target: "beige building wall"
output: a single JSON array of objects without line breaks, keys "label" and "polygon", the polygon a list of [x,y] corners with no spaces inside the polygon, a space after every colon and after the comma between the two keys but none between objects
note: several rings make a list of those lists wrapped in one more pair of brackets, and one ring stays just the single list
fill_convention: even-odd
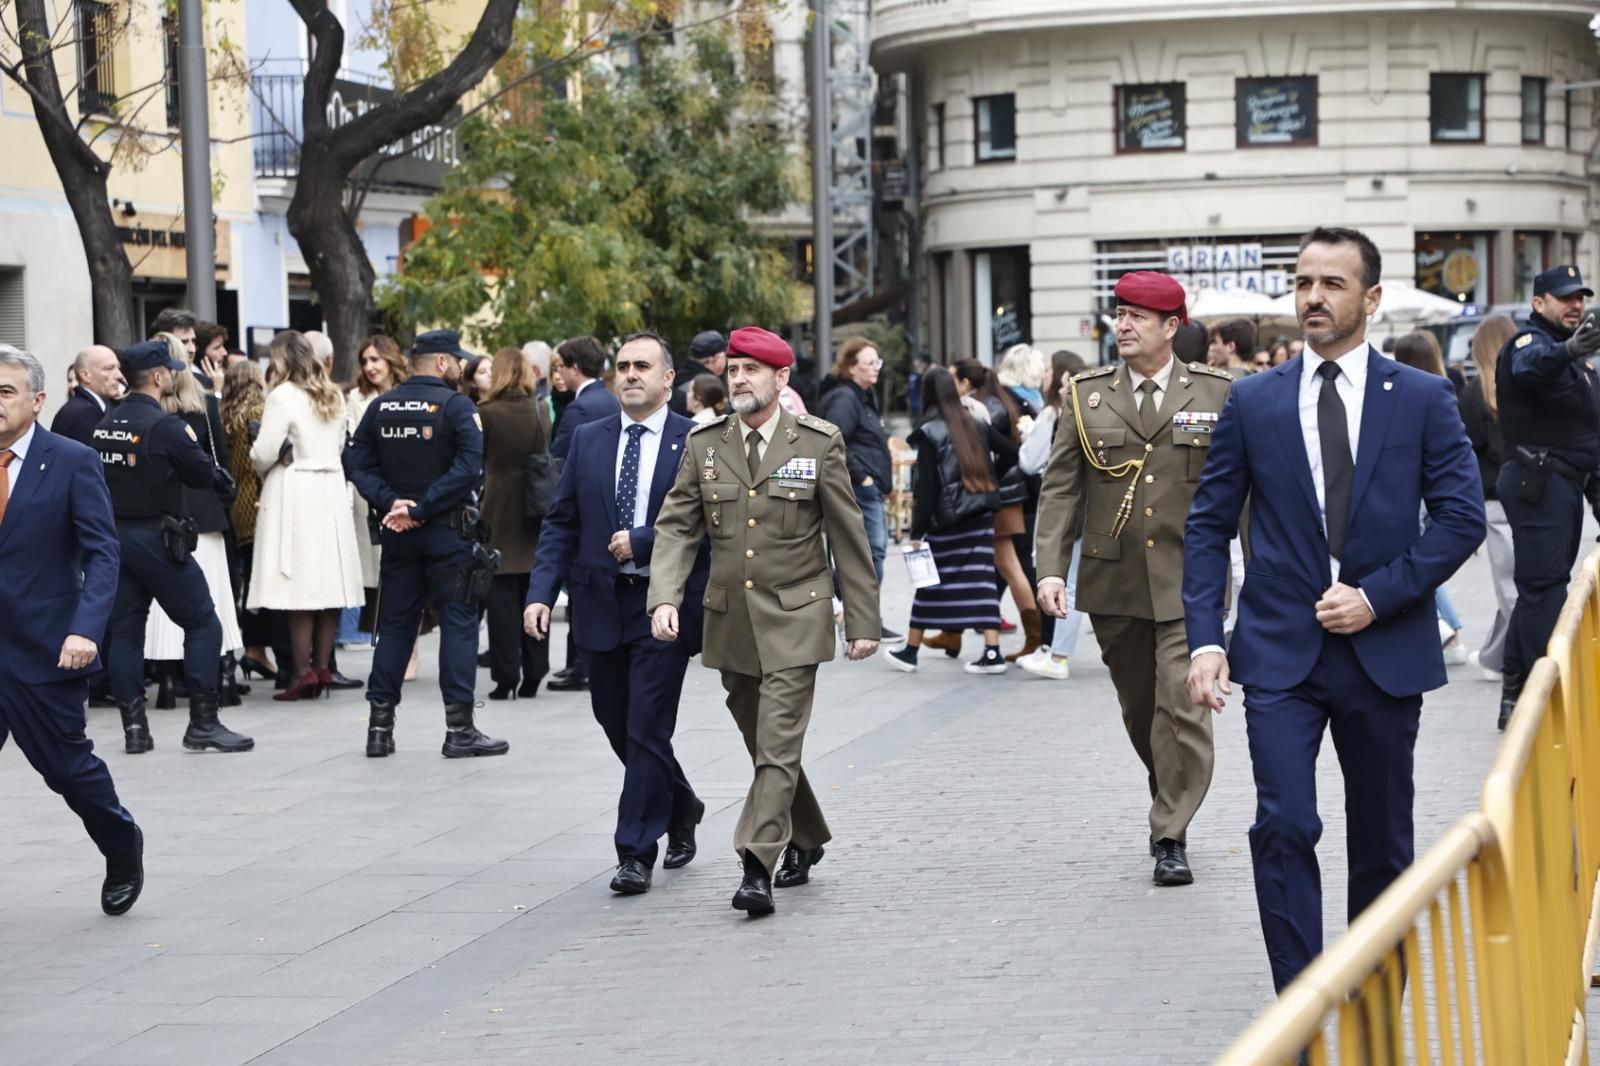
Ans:
[{"label": "beige building wall", "polygon": [[[78,233],[47,152],[28,96],[11,80],[0,78],[0,145],[4,145],[4,165],[0,169],[0,284],[21,284],[23,312],[23,344],[45,363],[51,396],[45,416],[48,420],[63,394],[67,369],[77,350],[93,340],[89,276]],[[182,158],[176,130],[166,127],[164,36],[160,19],[166,6],[150,0],[123,2],[114,52],[116,91],[155,86],[128,101],[137,111],[124,121],[152,132],[146,143],[152,153],[129,153],[130,162],[118,164],[108,186],[118,224],[151,232],[182,232]],[[252,163],[245,92],[242,83],[216,80],[223,58],[214,46],[225,39],[243,47],[245,6],[241,0],[206,5],[212,74],[210,117],[219,263],[233,264],[232,227],[252,221]],[[148,244],[126,246],[137,276],[183,284],[182,253]],[[76,48],[56,52],[57,69],[76,121],[79,74]],[[99,138],[95,150],[108,157],[124,131],[110,122]],[[15,30],[14,8],[0,9],[8,35]],[[132,203],[135,215],[122,214],[122,203]],[[219,271],[236,288],[239,278]],[[85,126],[91,136],[103,127]]]},{"label": "beige building wall", "polygon": [[[1581,4],[1417,3],[1418,13],[1396,13],[1391,5],[1345,3],[1336,14],[1302,15],[1288,4],[1220,2],[1207,20],[1173,18],[1171,7],[1135,0],[1110,9],[1077,2],[1002,4],[954,0],[890,0],[874,7],[875,66],[911,72],[923,143],[922,244],[928,256],[926,334],[936,359],[977,351],[979,260],[985,249],[1012,247],[1028,251],[1033,341],[1047,350],[1068,345],[1083,350],[1109,290],[1107,246],[1122,242],[1226,244],[1243,236],[1293,236],[1322,223],[1360,227],[1376,239],[1385,257],[1385,278],[1412,281],[1419,234],[1486,233],[1489,303],[1511,299],[1515,233],[1549,234],[1546,266],[1565,259],[1572,246],[1583,269],[1595,272],[1595,187],[1586,161],[1596,143],[1590,90],[1573,93],[1570,136],[1560,83],[1594,78],[1596,48]],[[1305,147],[1237,147],[1235,114],[1236,78],[1317,76],[1317,144]],[[1180,151],[1118,153],[1116,85],[1183,82],[1187,100],[1186,147]],[[1482,144],[1431,144],[1429,75],[1446,72],[1486,74]],[[977,162],[973,98],[1008,92],[1016,99],[1016,159],[1009,162]],[[1544,143],[1521,143],[1522,77],[1548,78]],[[943,106],[943,166],[937,159]]]}]

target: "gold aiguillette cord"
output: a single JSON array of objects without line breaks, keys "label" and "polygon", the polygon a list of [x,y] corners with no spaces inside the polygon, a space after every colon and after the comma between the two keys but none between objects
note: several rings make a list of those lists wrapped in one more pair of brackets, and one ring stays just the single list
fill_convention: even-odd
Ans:
[{"label": "gold aiguillette cord", "polygon": [[1112,465],[1101,462],[1090,445],[1081,413],[1077,380],[1072,380],[1069,389],[1080,444],[1086,460],[1091,467],[1115,479],[1131,475],[1128,486],[1119,506],[1110,535],[1115,539],[1120,539],[1120,535],[1132,514],[1138,483],[1138,474],[1143,470],[1144,458],[1134,458]]}]

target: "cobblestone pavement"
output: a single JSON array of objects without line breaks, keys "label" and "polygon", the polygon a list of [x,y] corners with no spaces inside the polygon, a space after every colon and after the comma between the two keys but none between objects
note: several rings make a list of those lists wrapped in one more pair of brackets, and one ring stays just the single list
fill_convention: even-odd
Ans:
[{"label": "cobblestone pavement", "polygon": [[[138,758],[122,754],[114,713],[94,711],[90,727],[147,835],[147,888],[137,908],[120,920],[100,916],[95,899],[102,864],[77,823],[9,745],[0,754],[0,838],[7,842],[0,891],[0,1062],[7,1064],[339,1064],[591,1063],[640,1054],[652,1063],[913,1062],[1205,1063],[1271,998],[1251,886],[1246,836],[1254,802],[1238,706],[1217,720],[1217,781],[1190,835],[1196,885],[1159,891],[1150,884],[1140,775],[1087,627],[1070,682],[968,676],[935,652],[912,677],[873,662],[825,666],[805,760],[837,837],[808,886],[780,893],[775,917],[751,921],[727,906],[739,874],[729,839],[750,771],[713,673],[692,665],[679,728],[678,754],[709,808],[699,859],[637,899],[610,895],[611,829],[620,772],[581,695],[542,693],[537,700],[484,705],[480,724],[513,744],[506,759],[441,760],[442,716],[429,671],[406,691],[395,758],[365,760],[360,693],[309,704],[271,704],[259,690],[225,720],[258,738],[252,755],[182,753],[180,711],[153,714],[158,749]],[[1418,851],[1473,802],[1498,738],[1492,724],[1497,688],[1455,667],[1448,688],[1427,699],[1418,756]],[[1330,745],[1320,769],[1329,939],[1344,926],[1342,786]],[[1475,642],[1494,611],[1480,555],[1451,584]],[[887,621],[898,628],[909,600],[897,558],[891,555]],[[362,674],[367,656],[345,652],[345,672]]]}]

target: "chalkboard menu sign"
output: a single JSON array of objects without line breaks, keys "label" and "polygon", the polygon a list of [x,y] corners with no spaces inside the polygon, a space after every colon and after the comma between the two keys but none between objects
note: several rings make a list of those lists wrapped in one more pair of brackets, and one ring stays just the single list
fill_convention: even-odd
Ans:
[{"label": "chalkboard menu sign", "polygon": [[1118,150],[1122,152],[1184,150],[1186,137],[1185,86],[1181,83],[1118,86],[1117,92]]},{"label": "chalkboard menu sign", "polygon": [[1315,145],[1317,141],[1317,78],[1310,77],[1238,79],[1236,86],[1237,146],[1244,147]]}]

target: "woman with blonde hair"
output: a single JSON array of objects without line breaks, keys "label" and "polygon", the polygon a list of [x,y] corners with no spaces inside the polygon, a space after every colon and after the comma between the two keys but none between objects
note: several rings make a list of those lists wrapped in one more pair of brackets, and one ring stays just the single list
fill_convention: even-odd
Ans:
[{"label": "woman with blonde hair", "polygon": [[361,571],[341,459],[347,428],[344,399],[301,333],[285,330],[269,344],[270,384],[259,434],[251,450],[251,461],[263,480],[256,528],[252,580],[246,605],[251,609],[287,610],[295,679],[288,689],[273,698],[282,701],[316,697],[333,682],[329,662],[337,632],[338,610],[362,603]]},{"label": "woman with blonde hair", "polygon": [[[239,702],[234,654],[244,646],[235,610],[225,534],[230,531],[228,509],[233,501],[214,488],[193,489],[186,486],[182,489],[185,512],[194,522],[199,535],[193,556],[204,575],[222,630],[222,661],[218,704],[222,706],[237,706]],[[215,417],[216,399],[198,381],[184,344],[171,334],[159,333],[154,339],[165,342],[174,359],[184,361],[190,368],[174,373],[174,391],[160,400],[165,410],[182,418],[202,450],[211,456],[221,470],[229,470],[219,417]],[[184,631],[166,615],[158,603],[152,603],[146,629],[145,658],[168,664],[183,659]],[[182,671],[168,665],[159,670],[158,708],[175,707],[173,684]]]},{"label": "woman with blonde hair", "polygon": [[490,382],[479,410],[483,433],[484,489],[481,513],[491,529],[489,548],[500,551],[501,563],[491,582],[486,608],[491,676],[496,684],[488,698],[498,700],[537,696],[539,684],[549,669],[548,643],[525,634],[522,619],[538,537],[540,521],[528,515],[526,493],[529,458],[547,452],[549,442],[534,399],[534,379],[520,348],[503,347],[492,357]]},{"label": "woman with blonde hair", "polygon": [[1468,437],[1478,460],[1488,520],[1486,544],[1497,608],[1495,616],[1481,648],[1468,658],[1484,672],[1485,680],[1500,680],[1507,629],[1517,597],[1514,575],[1511,528],[1496,489],[1505,449],[1496,396],[1496,373],[1499,353],[1519,330],[1514,321],[1506,315],[1494,315],[1483,320],[1472,338],[1471,355],[1478,374],[1467,383],[1459,402]]},{"label": "woman with blonde hair", "polygon": [[270,681],[278,671],[268,658],[267,647],[272,643],[274,616],[270,611],[243,610],[244,592],[249,586],[261,483],[250,461],[250,450],[254,434],[259,428],[265,404],[265,380],[261,368],[252,360],[240,360],[227,367],[224,377],[220,414],[226,441],[227,462],[236,485],[237,495],[229,514],[235,537],[239,576],[234,592],[234,601],[240,608],[239,621],[244,650],[239,662],[246,679],[253,673]]}]

